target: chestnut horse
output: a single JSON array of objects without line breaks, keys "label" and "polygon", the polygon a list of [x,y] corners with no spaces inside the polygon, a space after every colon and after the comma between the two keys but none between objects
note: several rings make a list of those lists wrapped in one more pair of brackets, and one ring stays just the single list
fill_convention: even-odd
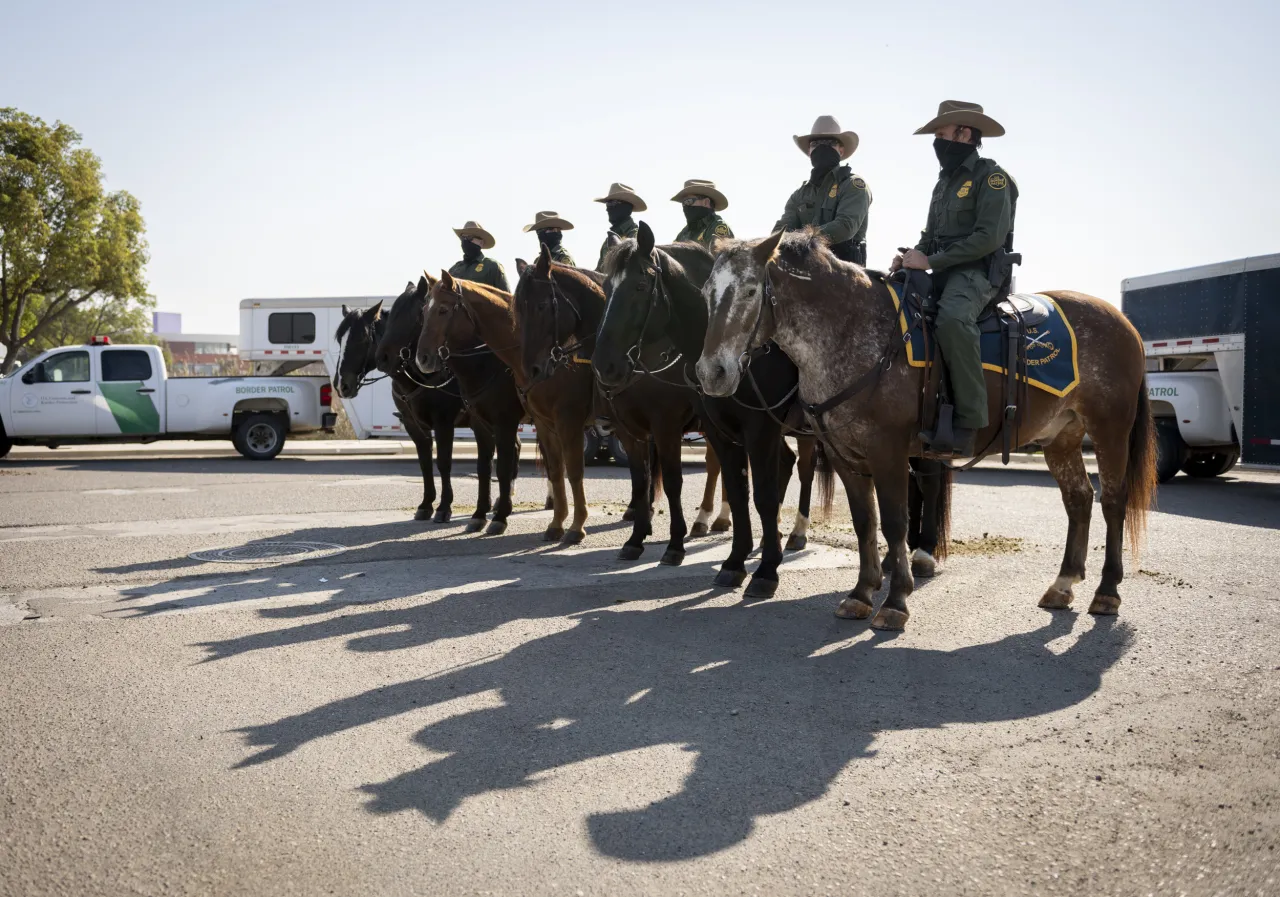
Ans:
[{"label": "chestnut horse", "polygon": [[[890,590],[872,625],[876,629],[901,630],[909,616],[905,600],[914,587],[906,546],[908,457],[920,454],[918,410],[924,385],[922,371],[904,363],[898,313],[886,282],[860,267],[836,259],[818,232],[810,230],[755,241],[723,244],[705,292],[711,309],[707,338],[696,372],[709,395],[730,395],[737,389],[742,373],[740,358],[771,338],[798,364],[800,396],[846,487],[859,542],[861,567],[857,585],[836,611],[838,616],[863,619],[873,615],[873,597],[884,579],[876,549],[874,491],[889,552]],[[1070,525],[1060,574],[1039,601],[1042,608],[1066,608],[1073,599],[1072,586],[1084,579],[1093,494],[1080,449],[1086,431],[1095,445],[1107,532],[1104,566],[1089,612],[1104,615],[1118,613],[1125,525],[1135,551],[1156,486],[1154,431],[1146,389],[1144,352],[1140,337],[1116,307],[1074,291],[1044,293],[1059,305],[1076,332],[1079,383],[1062,398],[1031,387],[1017,431],[1024,445],[1040,445],[1061,492]],[[1000,374],[986,373],[992,425],[977,435],[977,445],[991,445],[1002,420]],[[833,407],[822,408],[829,398],[844,395]]]}]

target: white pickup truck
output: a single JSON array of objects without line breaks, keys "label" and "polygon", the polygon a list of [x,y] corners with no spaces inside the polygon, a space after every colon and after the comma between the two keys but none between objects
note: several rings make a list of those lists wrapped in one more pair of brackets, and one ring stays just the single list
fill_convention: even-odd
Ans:
[{"label": "white pickup truck", "polygon": [[151,442],[163,439],[230,439],[241,454],[256,461],[273,458],[282,450],[287,434],[334,428],[336,417],[330,410],[331,387],[325,377],[282,376],[274,377],[170,378],[160,349],[152,345],[112,345],[105,338],[86,345],[62,347],[43,353],[0,381],[0,458],[15,444],[50,445],[102,442]]}]

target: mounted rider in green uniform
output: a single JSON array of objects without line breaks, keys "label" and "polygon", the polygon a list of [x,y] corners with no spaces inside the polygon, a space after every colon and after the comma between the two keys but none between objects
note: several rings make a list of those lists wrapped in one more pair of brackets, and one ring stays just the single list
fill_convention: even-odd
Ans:
[{"label": "mounted rider in green uniform", "polygon": [[610,224],[610,229],[601,248],[596,270],[601,272],[604,259],[610,248],[610,235],[615,234],[622,239],[635,238],[638,233],[638,228],[632,217],[632,212],[643,212],[647,210],[647,204],[627,185],[615,182],[611,186],[606,196],[594,199],[595,202],[604,203]]},{"label": "mounted rider in green uniform", "polygon": [[573,229],[574,225],[561,217],[554,211],[540,211],[536,213],[534,222],[523,227],[523,232],[536,231],[540,244],[547,246],[553,261],[568,266],[577,266],[572,257],[561,245],[562,232]]},{"label": "mounted rider in green uniform", "polygon": [[728,207],[728,200],[716,187],[713,181],[692,179],[686,181],[683,187],[671,200],[682,204],[687,225],[676,236],[676,242],[695,242],[710,250],[716,238],[733,238],[733,233],[718,213]]},{"label": "mounted rider in green uniform", "polygon": [[503,267],[496,260],[486,257],[482,252],[494,247],[496,240],[492,235],[475,221],[467,221],[462,228],[455,228],[454,232],[460,239],[463,254],[463,258],[449,269],[449,274],[453,277],[490,285],[506,292],[510,291]]},{"label": "mounted rider in green uniform", "polygon": [[817,226],[828,239],[832,251],[838,258],[861,265],[866,265],[866,236],[871,195],[864,179],[855,175],[848,166],[838,164],[852,155],[859,143],[858,135],[851,131],[842,131],[836,119],[830,116],[821,116],[815,121],[811,134],[794,136],[795,143],[812,162],[811,176],[789,198],[782,216],[773,228],[774,232],[800,230],[809,225]]},{"label": "mounted rider in green uniform", "polygon": [[934,295],[938,297],[936,334],[948,370],[954,408],[952,444],[934,430],[919,435],[932,454],[973,455],[976,432],[988,425],[988,401],[980,353],[978,318],[986,306],[1009,284],[1010,270],[1003,257],[1010,252],[1018,190],[1013,178],[993,160],[978,155],[983,138],[1003,136],[1005,128],[984,113],[980,105],[957,101],[941,102],[937,116],[914,133],[935,135],[934,148],[941,170],[932,195],[926,226],[916,247],[895,258],[892,267],[932,271]]}]

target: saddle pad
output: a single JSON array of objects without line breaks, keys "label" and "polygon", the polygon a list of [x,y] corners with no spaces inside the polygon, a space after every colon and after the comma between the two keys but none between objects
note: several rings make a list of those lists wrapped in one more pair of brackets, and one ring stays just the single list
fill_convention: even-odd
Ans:
[{"label": "saddle pad", "polygon": [[[1027,345],[1027,383],[1059,397],[1068,395],[1079,382],[1076,338],[1072,327],[1059,306],[1052,298],[1039,294],[1019,294],[1021,298],[1037,303],[1045,313],[1044,320],[1030,326],[1024,337]],[[982,365],[985,370],[1005,374],[1005,346],[1000,332],[981,333],[980,341]],[[912,367],[924,367],[926,363],[924,334],[920,327],[912,328],[906,345],[908,362]],[[893,283],[887,285],[898,313],[902,333],[908,333],[908,317]],[[929,345],[930,356],[935,347],[932,340]],[[912,315],[919,313],[912,309]]]}]

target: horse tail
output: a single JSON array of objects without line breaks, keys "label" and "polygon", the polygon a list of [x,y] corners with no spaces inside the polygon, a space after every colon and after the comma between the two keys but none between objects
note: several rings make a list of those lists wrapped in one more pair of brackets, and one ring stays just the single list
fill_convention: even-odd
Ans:
[{"label": "horse tail", "polygon": [[954,480],[954,470],[947,465],[940,465],[940,482],[937,503],[938,526],[935,553],[935,558],[939,560],[945,560],[948,556],[951,523],[952,495]]},{"label": "horse tail", "polygon": [[815,475],[818,483],[819,509],[818,519],[824,521],[829,519],[834,503],[835,485],[835,474],[834,469],[825,451],[824,445],[821,439],[815,439],[814,454],[814,463]]},{"label": "horse tail", "polygon": [[[663,486],[662,467],[659,461],[655,440],[651,437],[647,441],[650,471],[652,479],[654,499],[655,503],[663,497]],[[677,442],[677,451],[681,450],[681,444]]]},{"label": "horse tail", "polygon": [[1155,427],[1149,399],[1146,378],[1144,373],[1139,389],[1137,413],[1129,435],[1128,461],[1126,472],[1127,500],[1125,518],[1131,551],[1136,555],[1146,528],[1146,518],[1148,510],[1154,507],[1157,483],[1156,465],[1157,455]]}]

